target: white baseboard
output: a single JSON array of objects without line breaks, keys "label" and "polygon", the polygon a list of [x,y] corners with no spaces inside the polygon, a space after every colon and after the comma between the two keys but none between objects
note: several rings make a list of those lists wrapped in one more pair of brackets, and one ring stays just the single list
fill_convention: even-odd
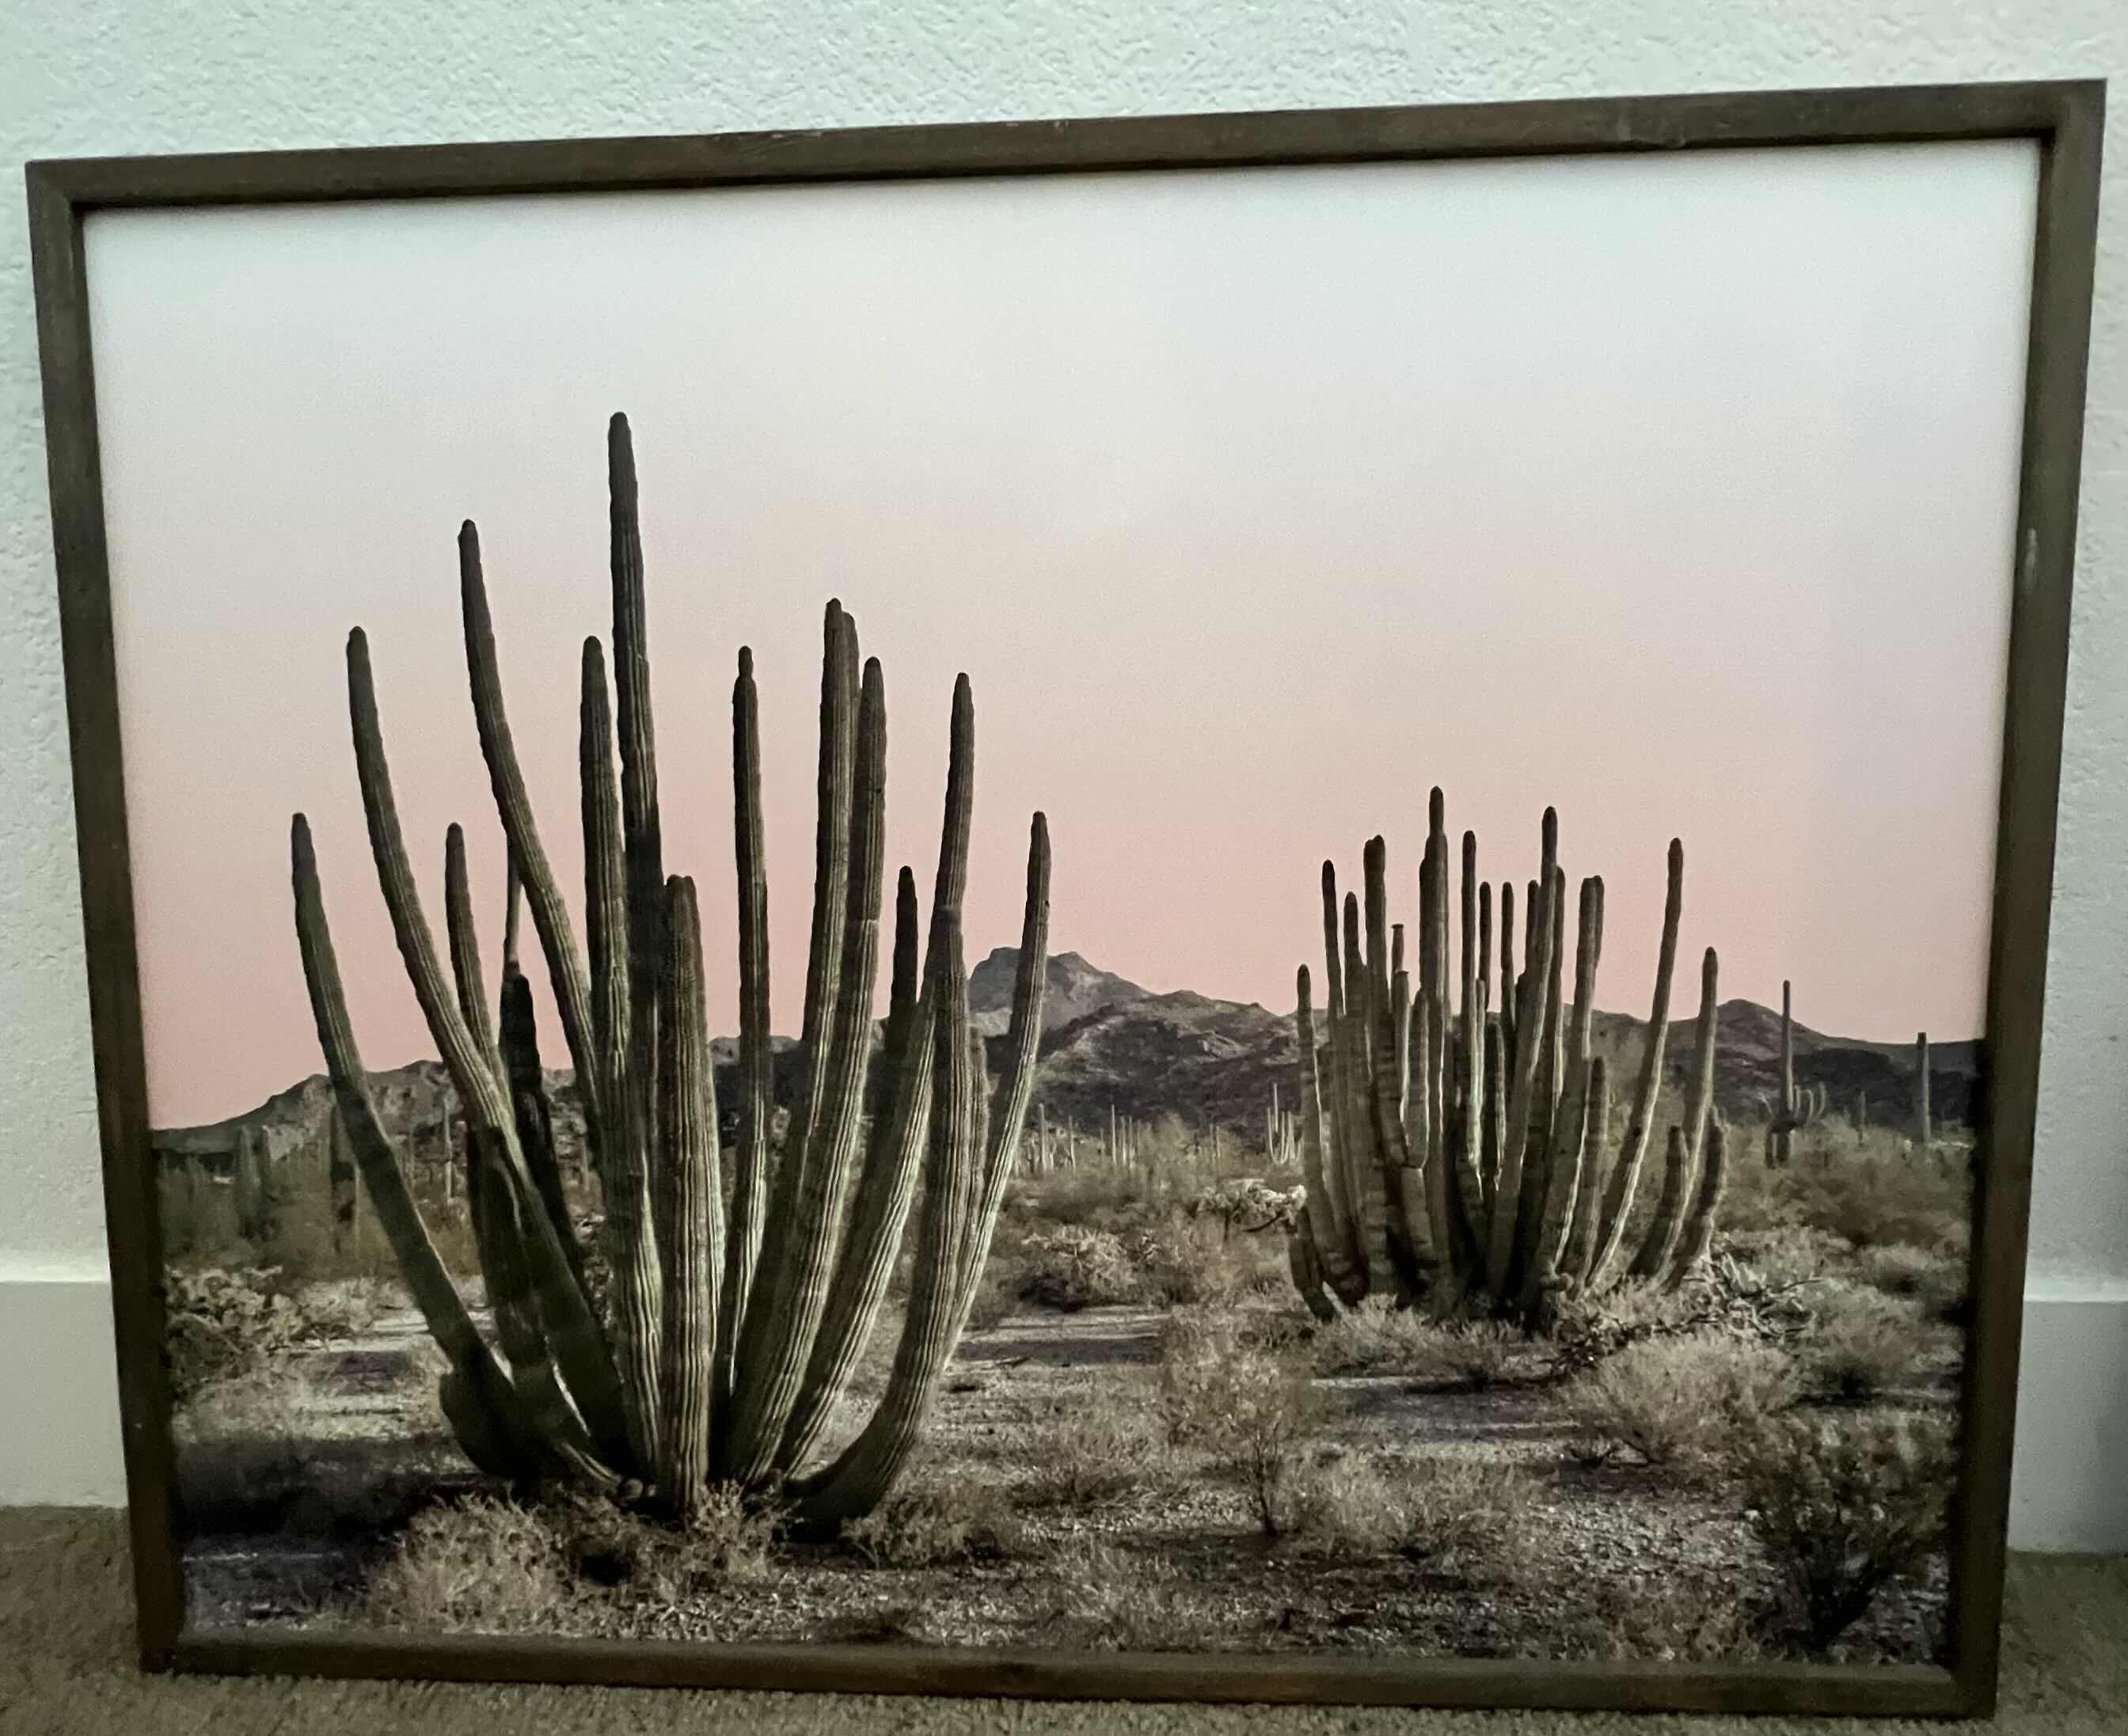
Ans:
[{"label": "white baseboard", "polygon": [[[2068,1286],[2035,1283],[2026,1303],[2011,1529],[2012,1546],[2031,1550],[2128,1552],[2128,1482],[2119,1473],[2128,1459],[2128,1284]],[[107,1283],[93,1278],[0,1276],[0,1505],[123,1505],[124,1492]]]},{"label": "white baseboard", "polygon": [[2037,1280],[2027,1287],[2023,1331],[2010,1521],[2011,1547],[2035,1551],[2128,1552],[2128,1482],[2120,1473],[2128,1451],[2128,1283],[2064,1285]]},{"label": "white baseboard", "polygon": [[125,1494],[108,1280],[0,1274],[0,1505],[123,1506]]}]

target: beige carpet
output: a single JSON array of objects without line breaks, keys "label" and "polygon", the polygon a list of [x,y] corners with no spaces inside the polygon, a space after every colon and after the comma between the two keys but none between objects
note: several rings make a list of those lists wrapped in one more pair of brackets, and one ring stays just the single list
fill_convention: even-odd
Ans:
[{"label": "beige carpet", "polygon": [[[754,1736],[859,1733],[1100,1732],[1166,1736],[1398,1732],[1405,1736],[1657,1736],[1657,1733],[1727,1732],[1776,1736],[1807,1729],[1865,1733],[1941,1729],[1907,1723],[1532,1714],[1443,1714],[1367,1710],[1141,1706],[615,1690],[148,1677],[132,1667],[131,1617],[121,1523],[107,1511],[0,1509],[0,1736],[497,1736],[732,1731]],[[2128,1735],[2128,1561],[2034,1557],[2012,1564],[2000,1729],[2017,1736]]]}]

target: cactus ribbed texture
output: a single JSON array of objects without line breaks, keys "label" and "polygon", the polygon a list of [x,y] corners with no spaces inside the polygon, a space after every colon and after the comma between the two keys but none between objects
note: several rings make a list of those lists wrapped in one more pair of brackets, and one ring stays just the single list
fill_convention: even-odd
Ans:
[{"label": "cactus ribbed texture", "polygon": [[[1704,953],[1693,1064],[1683,1122],[1669,1131],[1661,1198],[1635,1243],[1626,1245],[1663,1073],[1670,989],[1682,912],[1683,847],[1673,840],[1651,1020],[1622,1142],[1610,1150],[1612,1086],[1604,1058],[1594,1053],[1594,1017],[1605,903],[1602,880],[1580,883],[1568,1001],[1566,879],[1559,864],[1556,817],[1547,809],[1541,828],[1540,872],[1527,888],[1518,973],[1513,884],[1493,889],[1479,878],[1476,837],[1463,834],[1460,896],[1451,906],[1449,839],[1435,790],[1421,870],[1416,979],[1404,970],[1399,927],[1388,922],[1386,847],[1370,839],[1363,855],[1363,900],[1338,901],[1334,865],[1323,864],[1322,886],[1327,995],[1318,1019],[1307,968],[1296,974],[1304,1207],[1297,1216],[1289,1266],[1310,1308],[1326,1318],[1375,1294],[1442,1315],[1496,1316],[1544,1330],[1567,1293],[1596,1294],[1630,1277],[1674,1285],[1707,1255],[1722,1195],[1727,1136],[1712,1116],[1718,970],[1715,951]],[[1451,968],[1451,908],[1460,912],[1461,968]],[[1497,956],[1499,1005],[1489,1005]]]},{"label": "cactus ribbed texture", "polygon": [[[758,706],[750,652],[742,650],[732,698],[739,1008],[738,1141],[727,1225],[695,883],[663,871],[634,457],[626,422],[616,415],[608,440],[614,629],[610,696],[605,647],[585,643],[578,709],[587,966],[538,831],[506,714],[477,532],[468,522],[458,540],[469,689],[511,870],[497,1017],[491,1022],[458,827],[445,841],[449,979],[423,915],[397,815],[363,634],[348,641],[349,709],[372,851],[403,961],[464,1115],[469,1204],[496,1333],[492,1349],[449,1282],[378,1116],[346,1008],[305,818],[292,823],[292,885],[305,975],[346,1142],[416,1302],[449,1364],[440,1394],[447,1418],[477,1466],[520,1480],[566,1477],[687,1516],[716,1482],[786,1498],[799,1524],[831,1525],[876,1506],[905,1463],[971,1302],[1032,1094],[1045,977],[1049,846],[1043,816],[1033,820],[1020,960],[1000,1082],[986,1098],[982,1049],[968,1017],[962,913],[973,807],[974,705],[965,676],[955,685],[937,887],[920,967],[914,879],[900,871],[880,1112],[865,1114],[884,867],[885,681],[877,661],[860,664],[854,622],[833,602],[826,612],[813,950],[807,970],[800,1093],[776,1154]],[[515,925],[520,886],[545,958],[603,1204],[606,1307],[596,1310],[568,1212]],[[879,1317],[922,1170],[926,1179],[909,1306],[887,1389],[841,1449],[813,1464]]]}]

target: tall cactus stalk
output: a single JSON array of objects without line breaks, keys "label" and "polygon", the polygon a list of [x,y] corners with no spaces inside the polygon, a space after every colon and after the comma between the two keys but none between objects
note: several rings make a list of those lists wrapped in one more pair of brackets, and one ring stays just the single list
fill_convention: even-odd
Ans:
[{"label": "tall cactus stalk", "polygon": [[[523,1481],[563,1477],[687,1516],[714,1482],[786,1499],[799,1524],[832,1525],[876,1506],[905,1464],[971,1302],[1032,1095],[1046,966],[1049,844],[1038,813],[1030,837],[1024,933],[1002,1074],[990,1093],[967,1010],[962,911],[973,805],[974,711],[966,676],[955,686],[938,881],[919,970],[914,880],[901,870],[881,1112],[865,1115],[884,865],[885,683],[877,661],[861,664],[854,622],[834,603],[825,615],[814,938],[806,978],[801,1083],[781,1155],[772,1150],[774,1103],[758,712],[750,652],[742,650],[733,695],[734,791],[739,890],[739,1128],[726,1222],[697,896],[692,880],[664,873],[635,463],[626,420],[615,417],[608,441],[614,629],[610,696],[605,647],[591,639],[582,658],[579,757],[588,966],[539,832],[506,716],[477,532],[460,533],[460,583],[470,693],[511,870],[498,1018],[491,1022],[458,828],[446,840],[449,979],[422,913],[394,801],[364,636],[349,639],[349,708],[372,851],[403,961],[465,1116],[469,1204],[497,1336],[491,1345],[449,1282],[374,1106],[344,1002],[306,819],[292,823],[292,883],[305,976],[346,1143],[416,1304],[447,1359],[442,1405],[468,1456],[484,1469]],[[515,929],[520,887],[545,959],[603,1206],[606,1305],[596,1309],[568,1212]],[[925,1179],[910,1305],[886,1391],[831,1441],[904,1240],[919,1169]]]},{"label": "tall cactus stalk", "polygon": [[1784,1167],[1793,1161],[1795,1133],[1815,1124],[1830,1110],[1830,1091],[1825,1084],[1798,1085],[1795,1075],[1791,983],[1784,980],[1782,995],[1779,1093],[1765,1136],[1767,1167]]},{"label": "tall cactus stalk", "polygon": [[1932,1145],[1930,1046],[1927,1033],[1924,1031],[1917,1033],[1915,1046],[1915,1122],[1917,1143],[1925,1153]]},{"label": "tall cactus stalk", "polygon": [[[1440,791],[1433,791],[1421,873],[1417,979],[1407,974],[1386,907],[1386,849],[1377,837],[1364,851],[1363,899],[1338,904],[1334,865],[1324,863],[1322,884],[1328,1011],[1319,1029],[1305,966],[1296,975],[1304,1208],[1298,1216],[1289,1265],[1310,1307],[1326,1317],[1374,1295],[1444,1316],[1498,1316],[1543,1330],[1568,1294],[1594,1295],[1630,1278],[1674,1285],[1708,1255],[1722,1193],[1727,1137],[1712,1115],[1719,963],[1712,948],[1704,954],[1693,1063],[1683,1122],[1668,1132],[1662,1190],[1651,1216],[1636,1213],[1638,1186],[1661,1084],[1683,889],[1683,846],[1673,840],[1651,1020],[1622,1139],[1613,1150],[1609,1069],[1594,1051],[1594,1016],[1605,905],[1601,880],[1581,882],[1569,979],[1566,879],[1558,861],[1556,816],[1545,813],[1538,872],[1525,897],[1518,973],[1513,883],[1500,885],[1497,933],[1491,887],[1480,879],[1475,836],[1462,837],[1461,895],[1451,904],[1450,852]],[[1451,908],[1460,910],[1461,968],[1453,968]],[[1496,939],[1499,1005],[1489,1006]]]}]

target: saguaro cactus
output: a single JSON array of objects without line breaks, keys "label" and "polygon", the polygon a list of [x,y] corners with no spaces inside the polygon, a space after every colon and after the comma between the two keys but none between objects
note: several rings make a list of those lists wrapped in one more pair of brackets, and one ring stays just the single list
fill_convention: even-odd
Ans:
[{"label": "saguaro cactus", "polygon": [[1932,1121],[1931,1099],[1931,1070],[1929,1039],[1926,1032],[1917,1032],[1915,1047],[1915,1122],[1917,1143],[1924,1152],[1932,1145]]},{"label": "saguaro cactus", "polygon": [[1632,1275],[1674,1284],[1706,1250],[1722,1192],[1722,1164],[1708,1155],[1717,1017],[1717,956],[1705,952],[1693,1070],[1683,1125],[1670,1130],[1662,1198],[1636,1241],[1627,1240],[1661,1081],[1682,899],[1683,847],[1674,840],[1649,1034],[1619,1146],[1609,1147],[1611,1087],[1604,1060],[1593,1052],[1594,997],[1602,941],[1604,884],[1594,876],[1580,883],[1570,1001],[1566,999],[1565,875],[1558,864],[1556,816],[1544,814],[1539,873],[1523,905],[1523,970],[1516,973],[1513,885],[1500,887],[1498,932],[1501,1005],[1491,1008],[1492,889],[1479,879],[1475,833],[1461,840],[1460,971],[1450,932],[1450,854],[1441,791],[1433,790],[1423,863],[1415,981],[1387,923],[1386,847],[1377,837],[1365,849],[1362,896],[1339,902],[1333,864],[1323,866],[1328,1042],[1319,1043],[1309,970],[1296,974],[1305,1206],[1299,1215],[1290,1267],[1311,1307],[1326,1317],[1373,1294],[1437,1312],[1497,1315],[1542,1329],[1566,1293],[1596,1293]]},{"label": "saguaro cactus", "polygon": [[[616,415],[609,435],[615,692],[610,709],[603,647],[586,643],[579,719],[587,963],[538,831],[506,714],[476,530],[460,532],[461,602],[475,719],[513,869],[498,1022],[491,1026],[456,827],[445,850],[449,979],[424,916],[396,809],[363,633],[349,638],[349,709],[373,853],[401,956],[465,1116],[469,1207],[496,1330],[491,1347],[449,1282],[378,1117],[348,1015],[305,817],[292,822],[297,937],[340,1120],[411,1292],[449,1362],[442,1404],[469,1458],[519,1480],[563,1476],[687,1514],[712,1482],[781,1494],[800,1522],[828,1525],[868,1511],[898,1475],[973,1298],[1031,1094],[1045,972],[1049,847],[1043,815],[1032,823],[1020,956],[1000,1079],[986,1095],[981,1046],[969,1021],[961,923],[973,801],[974,705],[965,676],[953,693],[944,817],[929,931],[919,969],[914,879],[903,869],[886,1038],[875,1046],[872,1016],[883,876],[886,695],[877,660],[860,665],[854,622],[833,602],[825,618],[814,917],[805,1004],[803,1084],[775,1153],[758,714],[750,652],[741,650],[732,706],[739,904],[739,1129],[729,1216],[724,1207],[696,887],[663,870],[634,467],[627,423]],[[527,987],[515,962],[519,885],[546,962],[603,1202],[606,1307],[596,1310],[560,1184]],[[924,1184],[911,1297],[886,1391],[839,1452],[820,1454],[829,1419],[876,1324],[922,1169]],[[888,1077],[882,1113],[862,1112],[874,1050]]]},{"label": "saguaro cactus", "polygon": [[1793,1134],[1814,1124],[1829,1111],[1830,1089],[1823,1084],[1798,1087],[1794,1070],[1791,983],[1784,979],[1782,988],[1780,1093],[1768,1124],[1765,1137],[1765,1160],[1768,1167],[1785,1167],[1793,1160]]}]

